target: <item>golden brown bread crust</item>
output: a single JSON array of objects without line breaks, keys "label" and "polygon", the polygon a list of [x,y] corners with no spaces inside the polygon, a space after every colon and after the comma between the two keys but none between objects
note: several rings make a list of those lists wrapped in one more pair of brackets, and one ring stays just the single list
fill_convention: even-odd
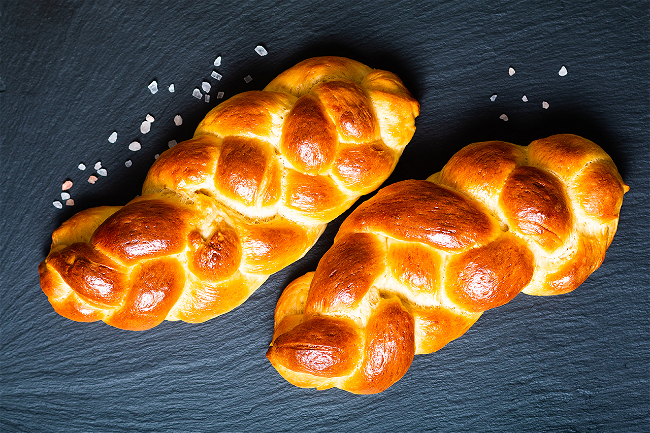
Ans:
[{"label": "golden brown bread crust", "polygon": [[211,110],[198,126],[194,137],[163,153],[152,166],[143,185],[143,194],[123,207],[94,208],[78,213],[54,232],[51,252],[39,266],[41,286],[57,312],[76,321],[103,321],[115,327],[134,330],[149,329],[165,320],[204,321],[238,307],[273,273],[303,256],[324,230],[325,224],[344,212],[359,196],[373,191],[388,177],[414,132],[419,106],[398,78],[390,72],[374,70],[358,62],[340,57],[317,57],[302,62],[278,76],[262,91],[246,92],[233,97]]},{"label": "golden brown bread crust", "polygon": [[[484,311],[507,303],[520,292],[536,295],[553,295],[573,291],[601,264],[615,232],[623,196],[628,190],[610,157],[596,144],[575,135],[557,135],[536,141],[525,147],[498,141],[475,143],[460,150],[441,171],[425,181],[409,180],[390,185],[359,206],[342,224],[331,249],[323,256],[315,272],[306,274],[290,284],[281,296],[276,307],[274,337],[266,356],[281,375],[296,386],[323,388],[337,387],[355,393],[376,393],[385,390],[406,373],[415,354],[432,353],[466,332]],[[332,366],[315,371],[322,359],[332,360]],[[327,345],[319,346],[318,341],[324,333],[328,336]],[[336,327],[345,322],[345,333]]]}]

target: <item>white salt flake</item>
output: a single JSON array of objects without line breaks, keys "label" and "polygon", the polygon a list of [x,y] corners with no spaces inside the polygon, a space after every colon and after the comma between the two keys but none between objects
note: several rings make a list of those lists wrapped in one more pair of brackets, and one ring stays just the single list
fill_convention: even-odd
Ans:
[{"label": "white salt flake", "polygon": [[115,131],[109,136],[108,141],[111,143],[115,143],[117,140],[118,136],[116,131]]},{"label": "white salt flake", "polygon": [[248,76],[244,77],[244,81],[247,83],[250,83],[252,81],[252,77],[250,75],[246,75]]},{"label": "white salt flake", "polygon": [[560,77],[561,76],[566,76],[567,74],[567,70],[565,66],[562,66],[558,73]]},{"label": "white salt flake", "polygon": [[139,142],[135,141],[134,141],[129,144],[129,150],[134,151],[138,151],[141,149],[141,145]]},{"label": "white salt flake", "polygon": [[548,109],[549,107],[549,103],[545,101],[542,102],[542,106],[544,109]]},{"label": "white salt flake", "polygon": [[509,75],[511,76],[515,74],[515,69],[511,67],[510,67],[508,71]]},{"label": "white salt flake", "polygon": [[202,99],[202,95],[201,91],[197,88],[195,88],[192,93],[193,96],[198,99]]},{"label": "white salt flake", "polygon": [[144,120],[146,121],[143,121],[140,127],[140,130],[142,134],[148,134],[146,133],[150,132],[151,126],[151,122]]},{"label": "white salt flake", "polygon": [[170,140],[168,143],[168,147],[171,148],[172,148],[177,145],[177,144],[176,140]]},{"label": "white salt flake", "polygon": [[62,209],[63,206],[61,202],[57,200],[52,202],[53,206],[59,209]]},{"label": "white salt flake", "polygon": [[147,114],[145,119],[147,119],[145,120],[151,123],[153,123],[155,119],[151,114]]},{"label": "white salt flake", "polygon": [[528,102],[528,99],[526,95],[523,95],[522,97],[522,101],[524,102]]},{"label": "white salt flake", "polygon": [[224,96],[224,92],[221,91],[217,93],[217,99],[222,99]]},{"label": "white salt flake", "polygon": [[500,119],[504,121],[508,121],[508,116],[505,114],[501,114],[503,115],[499,116]]},{"label": "white salt flake", "polygon": [[496,99],[497,97],[497,94],[493,94],[490,98],[490,99],[493,103]]},{"label": "white salt flake", "polygon": [[209,82],[205,81],[203,81],[201,86],[202,90],[206,93],[209,93],[211,89],[211,85]]},{"label": "white salt flake", "polygon": [[102,169],[97,170],[97,173],[101,176],[105,176],[103,177],[107,176],[107,170],[104,168],[100,168]]},{"label": "white salt flake", "polygon": [[155,80],[149,84],[148,88],[152,94],[153,94],[157,93],[158,89],[157,81]]},{"label": "white salt flake", "polygon": [[65,201],[66,200],[67,200],[71,197],[69,193],[65,192],[62,192],[61,195],[61,199]]},{"label": "white salt flake", "polygon": [[176,126],[178,126],[182,125],[183,121],[182,117],[180,115],[176,115],[174,118],[174,122]]},{"label": "white salt flake", "polygon": [[74,200],[70,198],[71,199],[66,200],[65,204],[68,206],[74,206]]},{"label": "white salt flake", "polygon": [[159,154],[155,154],[154,157],[154,159],[158,160],[156,159],[158,159],[160,155]]},{"label": "white salt flake", "polygon": [[255,51],[258,55],[262,56],[266,56],[268,53],[266,49],[263,46],[259,45],[257,47],[256,45]]},{"label": "white salt flake", "polygon": [[205,102],[208,103],[209,103],[210,99],[210,95],[208,94],[206,94],[205,97]]},{"label": "white salt flake", "polygon": [[81,163],[78,165],[78,169],[82,171],[84,171],[86,168],[85,164]]},{"label": "white salt flake", "polygon": [[101,161],[99,161],[94,165],[94,169],[97,170],[101,168],[102,166]]},{"label": "white salt flake", "polygon": [[173,83],[168,87],[168,91],[171,93],[174,93],[175,91],[175,87]]},{"label": "white salt flake", "polygon": [[211,76],[213,78],[217,80],[221,80],[222,76],[221,74],[216,71],[212,71]]},{"label": "white salt flake", "polygon": [[130,160],[126,160],[125,163],[125,165],[127,168],[132,166],[132,161]]},{"label": "white salt flake", "polygon": [[221,65],[221,56],[218,56],[214,61],[213,65],[217,67]]}]

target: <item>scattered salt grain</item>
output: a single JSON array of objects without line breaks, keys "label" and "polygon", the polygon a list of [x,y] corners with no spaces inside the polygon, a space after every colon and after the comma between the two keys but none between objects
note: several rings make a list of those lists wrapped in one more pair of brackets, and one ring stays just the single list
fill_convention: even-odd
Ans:
[{"label": "scattered salt grain", "polygon": [[149,85],[148,88],[152,94],[153,94],[157,93],[158,89],[157,81],[153,80]]},{"label": "scattered salt grain", "polygon": [[68,206],[74,206],[74,200],[70,198],[71,199],[66,200],[65,204]]},{"label": "scattered salt grain", "polygon": [[221,74],[216,71],[212,71],[211,76],[213,78],[217,80],[221,80],[222,76]]},{"label": "scattered salt grain", "polygon": [[140,130],[142,134],[148,134],[146,133],[150,132],[151,126],[151,122],[144,120],[146,121],[143,121],[140,127]]},{"label": "scattered salt grain", "polygon": [[252,77],[250,75],[246,75],[248,76],[244,77],[244,81],[247,83],[250,83],[252,81]]},{"label": "scattered salt grain", "polygon": [[549,107],[549,103],[545,101],[542,102],[542,106],[544,109],[548,109]]},{"label": "scattered salt grain", "polygon": [[528,102],[528,99],[526,95],[523,95],[522,97],[522,101],[524,102]]},{"label": "scattered salt grain", "polygon": [[171,148],[172,148],[177,145],[177,144],[176,140],[170,140],[168,143],[168,147]]},{"label": "scattered salt grain", "polygon": [[141,149],[141,145],[139,142],[135,141],[134,141],[129,144],[129,150],[134,151],[138,151]]},{"label": "scattered salt grain", "polygon": [[174,93],[175,91],[175,87],[173,83],[168,87],[168,91],[171,93]]},{"label": "scattered salt grain", "polygon": [[268,53],[267,51],[263,46],[259,45],[255,48],[255,51],[258,55],[263,56],[267,55]]},{"label": "scattered salt grain", "polygon": [[566,76],[567,74],[567,70],[565,66],[562,66],[558,73],[560,77],[561,76]]},{"label": "scattered salt grain", "polygon": [[101,161],[99,161],[94,165],[94,169],[97,170],[101,168],[102,166]]},{"label": "scattered salt grain", "polygon": [[202,95],[201,91],[197,88],[195,88],[192,93],[193,96],[198,99],[202,99]]},{"label": "scattered salt grain", "polygon": [[206,93],[209,93],[211,89],[211,85],[209,82],[203,81],[201,86],[202,90]]},{"label": "scattered salt grain", "polygon": [[115,131],[109,136],[108,141],[111,143],[115,143],[117,140],[118,136],[116,131]]},{"label": "scattered salt grain", "polygon": [[[64,191],[68,190],[73,186],[73,182],[69,180],[66,180],[62,185],[62,191]],[[85,170],[85,167],[84,168]]]},{"label": "scattered salt grain", "polygon": [[210,95],[208,94],[206,94],[205,97],[205,102],[208,103],[209,103],[210,99]]},{"label": "scattered salt grain", "polygon": [[497,97],[497,94],[493,94],[490,98],[490,99],[493,103],[496,99]]},{"label": "scattered salt grain", "polygon": [[214,61],[213,65],[217,67],[221,65],[221,56],[218,56]]},{"label": "scattered salt grain", "polygon": [[221,91],[217,93],[217,99],[222,99],[224,96],[224,92]]},{"label": "scattered salt grain", "polygon": [[53,206],[59,209],[62,209],[63,206],[61,202],[57,200],[52,202]]},{"label": "scattered salt grain", "polygon": [[61,195],[61,199],[65,201],[66,200],[70,198],[71,197],[69,193],[65,192],[62,192]]},{"label": "scattered salt grain", "polygon": [[94,183],[99,179],[96,176],[92,175],[88,178],[88,182],[92,184],[96,184]]},{"label": "scattered salt grain", "polygon": [[182,125],[183,121],[182,117],[180,115],[176,115],[174,118],[174,122],[176,126],[178,126]]},{"label": "scattered salt grain", "polygon": [[159,154],[155,154],[154,156],[154,160],[155,158],[156,160],[159,158]]},{"label": "scattered salt grain", "polygon": [[99,176],[105,176],[103,177],[107,176],[107,170],[104,168],[100,168],[102,169],[97,170],[97,174],[101,175]]},{"label": "scattered salt grain", "polygon": [[78,169],[82,171],[84,171],[86,168],[85,164],[81,163],[78,165]]},{"label": "scattered salt grain", "polygon": [[500,119],[504,121],[508,121],[508,118],[506,114],[501,114],[503,115],[499,116]]},{"label": "scattered salt grain", "polygon": [[127,168],[132,166],[132,161],[130,160],[126,160],[125,163],[125,165]]},{"label": "scattered salt grain", "polygon": [[515,72],[514,68],[510,67],[508,71],[509,75],[511,76],[515,74]]},{"label": "scattered salt grain", "polygon": [[151,114],[147,114],[145,119],[147,119],[145,120],[151,123],[153,123],[155,119]]}]

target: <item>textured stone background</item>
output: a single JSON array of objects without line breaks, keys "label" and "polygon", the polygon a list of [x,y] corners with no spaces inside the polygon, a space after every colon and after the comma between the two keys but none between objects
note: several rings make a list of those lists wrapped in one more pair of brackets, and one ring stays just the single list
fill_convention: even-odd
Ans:
[{"label": "textured stone background", "polygon": [[[0,3],[0,174],[2,181],[0,287],[0,432],[432,431],[479,432],[537,432],[648,431],[650,403],[648,178],[650,117],[649,2],[555,1],[544,7],[535,1],[268,1],[40,1]],[[336,390],[320,391],[297,389],[283,380],[263,357],[272,334],[273,308],[288,281],[315,267],[343,218],[332,223],[315,248],[302,260],[270,278],[241,308],[203,324],[167,323],[143,333],[121,331],[100,323],[79,324],[55,314],[39,287],[37,265],[47,254],[52,230],[76,211],[100,204],[123,204],[137,195],[146,172],[168,141],[188,139],[199,121],[217,101],[215,92],[224,90],[226,98],[246,89],[261,89],[276,74],[307,57],[325,54],[343,55],[398,73],[422,104],[417,133],[388,183],[408,178],[423,178],[440,169],[453,153],[470,142],[497,139],[523,144],[554,133],[573,132],[594,140],[612,155],[631,190],[625,198],[618,232],[603,265],[574,293],[549,299],[521,295],[506,306],[487,312],[466,335],[433,355],[417,356],[406,376],[384,394],[360,397]],[[74,207],[54,208],[64,180],[72,179]],[[190,94],[204,79],[213,82],[211,103],[196,100]],[[93,185],[86,182],[98,160],[109,172]],[[149,134],[141,135],[139,125],[150,112],[156,119]],[[128,151],[128,144],[137,138],[143,145],[139,152]],[[161,90],[153,96],[146,87],[155,78]],[[261,43],[270,54],[260,58],[253,49]],[[224,75],[220,83],[209,78],[214,68]],[[181,113],[184,124],[177,128],[171,119]],[[222,67],[211,67],[216,55],[222,55]],[[106,140],[113,131],[119,132],[116,144]],[[81,161],[89,167],[83,173],[76,168]],[[569,74],[557,75],[564,64]],[[176,93],[166,91],[174,82]]]}]

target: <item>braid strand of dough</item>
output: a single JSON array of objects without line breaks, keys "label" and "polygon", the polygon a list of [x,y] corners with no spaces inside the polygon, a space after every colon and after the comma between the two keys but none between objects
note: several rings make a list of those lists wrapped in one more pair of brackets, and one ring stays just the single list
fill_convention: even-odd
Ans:
[{"label": "braid strand of dough", "polygon": [[316,269],[290,283],[276,305],[274,337],[266,356],[279,373],[294,385],[322,389],[336,387],[355,393],[379,393],[404,376],[416,354],[432,353],[466,332],[485,310],[505,304],[521,292],[533,295],[555,295],[573,291],[601,264],[615,233],[624,193],[628,190],[610,157],[595,143],[574,135],[556,135],[521,146],[497,141],[474,143],[457,152],[443,169],[425,181],[407,180],[386,187],[356,209],[342,224],[331,249],[323,256]]},{"label": "braid strand of dough", "polygon": [[56,312],[75,321],[103,321],[115,327],[132,330],[150,329],[165,320],[205,321],[239,306],[272,274],[303,256],[321,235],[327,223],[348,209],[357,198],[376,189],[390,174],[415,130],[414,122],[420,107],[395,74],[370,68],[358,62],[341,57],[317,57],[302,62],[276,77],[264,90],[241,93],[213,108],[197,127],[194,137],[161,154],[148,173],[140,196],[122,207],[97,207],[76,214],[53,233],[51,251],[39,267],[42,288]]}]

